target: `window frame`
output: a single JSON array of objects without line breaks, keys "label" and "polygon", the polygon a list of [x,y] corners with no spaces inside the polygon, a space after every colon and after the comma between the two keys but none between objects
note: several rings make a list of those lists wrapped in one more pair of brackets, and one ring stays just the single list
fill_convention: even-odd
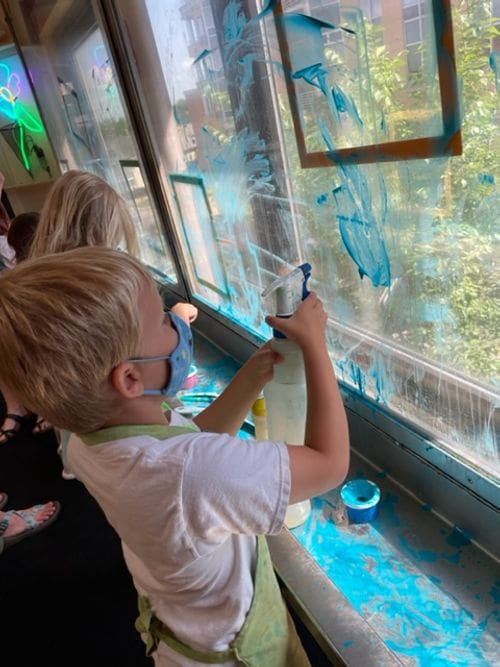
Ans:
[{"label": "window frame", "polygon": [[423,137],[412,139],[323,151],[308,152],[301,122],[295,84],[292,74],[290,51],[282,18],[284,14],[282,0],[276,0],[273,12],[280,54],[283,61],[287,93],[291,111],[300,163],[302,168],[332,167],[338,164],[363,164],[392,161],[402,161],[443,156],[460,155],[462,150],[460,107],[455,63],[453,30],[450,0],[432,0],[432,12],[436,50],[436,60],[438,67],[443,129],[442,134],[430,137]]}]

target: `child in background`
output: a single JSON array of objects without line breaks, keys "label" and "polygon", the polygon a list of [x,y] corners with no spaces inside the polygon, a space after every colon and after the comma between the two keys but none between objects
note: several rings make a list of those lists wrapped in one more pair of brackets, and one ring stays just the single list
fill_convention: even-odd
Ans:
[{"label": "child in background", "polygon": [[[0,390],[3,396],[6,406],[6,412],[4,421],[0,430],[0,445],[5,444],[16,436],[24,426],[33,424],[31,432],[35,435],[40,435],[52,429],[52,425],[42,417],[37,418],[33,415],[20,403],[15,395],[8,387],[0,386]],[[7,231],[6,238],[9,247],[13,252],[11,266],[24,260],[29,252],[34,234],[39,221],[39,214],[35,212],[21,213],[11,220]]]},{"label": "child in background", "polygon": [[38,212],[29,212],[19,214],[12,219],[7,235],[7,240],[10,247],[15,251],[15,263],[19,263],[27,258],[30,252],[34,235],[39,223],[40,215]]},{"label": "child in background", "polygon": [[[14,250],[8,245],[7,236],[10,224],[10,216],[2,200],[0,202],[0,271],[6,268],[10,268],[14,262]],[[4,195],[3,190],[4,181],[5,179],[3,174],[0,170],[0,195],[3,199]]]},{"label": "child in background", "polygon": [[[55,181],[45,201],[40,215],[33,213],[20,214],[8,224],[1,221],[0,232],[4,228],[7,233],[6,246],[12,254],[10,266],[30,256],[34,257],[63,251],[82,246],[101,246],[113,248],[124,246],[131,255],[138,256],[139,244],[133,221],[126,204],[120,195],[100,177],[88,172],[73,170],[64,174]],[[1,390],[6,404],[6,415],[0,431],[0,445],[14,438],[25,425],[33,421],[33,417],[20,402],[8,387],[2,386]],[[196,318],[198,310],[190,303],[177,303],[171,309],[190,323]],[[39,417],[33,427],[33,434],[38,435],[51,429],[52,425],[46,419]],[[69,435],[57,432],[61,454]],[[64,479],[73,479],[74,475],[64,465],[62,475]]]},{"label": "child in background", "polygon": [[[310,665],[282,600],[263,535],[281,532],[287,505],[327,491],[343,482],[348,470],[349,444],[346,416],[325,341],[326,314],[318,297],[312,293],[289,320],[269,316],[266,321],[300,345],[304,356],[308,393],[305,447],[274,441],[242,441],[235,437],[254,400],[273,376],[273,366],[280,360],[268,344],[256,352],[241,369],[223,393],[191,422],[172,412],[167,418],[160,407],[165,394],[173,394],[183,383],[191,362],[190,328],[177,316],[163,313],[163,303],[149,274],[141,264],[125,254],[101,248],[80,249],[27,262],[0,276],[0,375],[31,409],[44,414],[58,426],[73,432],[67,449],[71,466],[100,505],[122,540],[123,553],[139,595],[140,615],[136,623],[157,666],[192,666],[207,663],[229,667],[244,664],[250,667],[296,667]],[[30,368],[38,368],[34,379]]]},{"label": "child in background", "polygon": [[[86,246],[99,246],[113,248],[124,247],[128,253],[136,257],[140,255],[138,238],[134,224],[126,203],[116,190],[98,176],[89,172],[70,170],[59,177],[54,183],[44,203],[28,257],[36,257]],[[198,309],[190,303],[179,303],[172,306],[172,311],[182,317],[186,322],[191,323],[197,318]]]}]

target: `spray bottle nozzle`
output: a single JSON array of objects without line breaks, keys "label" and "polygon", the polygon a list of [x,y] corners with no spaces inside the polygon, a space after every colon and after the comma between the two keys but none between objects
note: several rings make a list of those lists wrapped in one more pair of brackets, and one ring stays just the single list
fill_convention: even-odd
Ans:
[{"label": "spray bottle nozzle", "polygon": [[[311,265],[305,262],[284,276],[280,277],[276,280],[262,293],[262,297],[266,297],[276,291],[276,307],[275,312],[278,317],[290,317],[295,311],[300,304],[309,294],[307,283],[311,274]],[[274,334],[278,338],[286,337],[275,329]]]},{"label": "spray bottle nozzle", "polygon": [[309,295],[307,284],[311,274],[311,265],[305,262],[284,276],[278,278],[267,288],[262,293],[262,297],[265,297],[277,290],[277,307],[276,311],[278,315],[292,315],[299,303]]}]

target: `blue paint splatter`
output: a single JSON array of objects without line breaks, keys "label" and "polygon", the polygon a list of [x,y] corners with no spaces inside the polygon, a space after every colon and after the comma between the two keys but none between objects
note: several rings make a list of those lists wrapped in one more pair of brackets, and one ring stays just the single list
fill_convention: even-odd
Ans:
[{"label": "blue paint splatter", "polygon": [[193,61],[192,65],[194,65],[204,59],[214,51],[214,49],[204,49]]},{"label": "blue paint splatter", "polygon": [[489,592],[488,594],[492,597],[495,603],[496,604],[500,604],[500,581],[497,581],[493,586]]},{"label": "blue paint splatter", "polygon": [[352,97],[345,94],[339,87],[334,85],[332,89],[332,96],[336,109],[341,113],[347,113],[361,128],[363,122],[360,116],[356,105]]},{"label": "blue paint splatter", "polygon": [[383,355],[376,353],[374,353],[369,373],[374,381],[374,396],[376,401],[386,404],[389,404],[394,394],[394,386],[391,380]]},{"label": "blue paint splatter", "polygon": [[495,76],[496,88],[499,89],[500,85],[499,63],[500,61],[500,51],[495,50],[490,53],[489,60],[489,64]]},{"label": "blue paint splatter", "polygon": [[[467,609],[440,587],[438,578],[426,576],[385,539],[375,524],[359,527],[341,527],[328,520],[324,513],[327,503],[321,498],[313,499],[313,511],[305,525],[292,531],[295,536],[342,592],[357,611],[374,626],[386,644],[402,658],[409,658],[414,665],[449,667],[453,665],[484,667],[495,663],[496,644],[493,636],[498,615],[494,612],[478,619]],[[397,499],[393,496],[391,500],[394,506]]]},{"label": "blue paint splatter", "polygon": [[471,538],[466,533],[456,526],[447,538],[446,541],[449,545],[458,548],[465,546],[471,543]]},{"label": "blue paint splatter", "polygon": [[345,360],[337,360],[336,365],[342,374],[342,378],[350,380],[358,389],[361,393],[365,393],[366,382],[363,370],[354,362],[350,358]]},{"label": "blue paint splatter", "polygon": [[[332,191],[338,211],[337,216],[341,237],[345,248],[357,266],[361,279],[365,275],[370,278],[374,286],[389,286],[391,282],[390,266],[384,240],[380,235],[370,206],[365,208],[368,218],[363,217],[363,213],[356,201],[355,195],[362,194],[365,199],[370,190],[358,167],[350,166],[340,166],[344,176],[344,185],[338,187]],[[361,180],[367,189],[361,191]]]},{"label": "blue paint splatter", "polygon": [[223,32],[225,47],[235,44],[240,39],[247,24],[247,20],[244,13],[241,2],[237,0],[230,0],[225,9],[223,15]]},{"label": "blue paint splatter", "polygon": [[495,183],[495,177],[493,174],[483,173],[478,176],[478,179],[481,184],[488,185],[494,185]]},{"label": "blue paint splatter", "polygon": [[399,538],[402,548],[410,554],[415,560],[425,562],[435,562],[438,560],[438,556],[436,552],[429,550],[420,550],[416,549],[410,545],[406,537],[400,536]]},{"label": "blue paint splatter", "polygon": [[[342,179],[342,185],[337,187],[332,191],[337,207],[337,215],[342,241],[348,253],[357,265],[361,279],[365,274],[370,278],[374,286],[391,286],[391,273],[389,260],[381,227],[385,221],[387,213],[387,194],[383,180],[380,176],[381,204],[381,221],[382,225],[378,225],[374,213],[370,187],[360,168],[355,165],[345,165],[339,164],[339,174]],[[334,151],[335,147],[329,131],[325,124],[320,123],[321,132],[329,151]]]},{"label": "blue paint splatter", "polygon": [[273,11],[277,4],[277,0],[267,0],[264,5],[261,11],[257,14],[256,19],[259,20],[263,18],[267,15],[271,13]]},{"label": "blue paint splatter", "polygon": [[323,193],[319,195],[318,195],[316,199],[316,203],[321,206],[327,203],[328,199],[328,193]]}]

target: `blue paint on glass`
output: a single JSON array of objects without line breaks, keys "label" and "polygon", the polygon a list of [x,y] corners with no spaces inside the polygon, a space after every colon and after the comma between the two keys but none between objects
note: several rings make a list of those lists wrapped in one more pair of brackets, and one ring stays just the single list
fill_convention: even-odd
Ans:
[{"label": "blue paint on glass", "polygon": [[303,14],[297,13],[286,13],[278,18],[283,24],[290,49],[290,57],[292,74],[309,67],[313,67],[325,63],[324,43],[321,31],[323,29],[333,30],[338,29],[354,34],[352,30],[341,26],[337,26],[329,22]]},{"label": "blue paint on glass", "polygon": [[259,19],[263,18],[269,14],[273,11],[277,4],[277,0],[266,0],[263,7],[261,11],[257,14],[256,19],[261,20]]},{"label": "blue paint on glass", "polygon": [[366,383],[365,376],[362,369],[354,362],[350,358],[345,360],[337,360],[336,364],[342,375],[342,379],[348,379],[356,386],[361,393],[365,393]]},{"label": "blue paint on glass", "polygon": [[500,51],[496,50],[490,53],[489,60],[489,64],[495,76],[495,80],[497,89],[498,90],[500,86],[500,75],[499,71],[500,69],[499,65],[500,61]]},{"label": "blue paint on glass", "polygon": [[334,85],[331,92],[336,109],[341,113],[347,113],[361,128],[363,122],[360,116],[356,105],[353,99],[350,95],[346,95],[338,86]]},{"label": "blue paint on glass", "polygon": [[232,45],[240,39],[247,24],[247,20],[243,11],[242,2],[238,0],[230,0],[225,9],[223,15],[223,32],[225,47]]},{"label": "blue paint on glass", "polygon": [[[256,132],[252,132],[245,128],[227,140],[222,140],[213,132],[207,128],[203,128],[202,137],[202,149],[207,167],[203,171],[196,169],[192,173],[204,179],[207,190],[216,203],[217,214],[214,219],[223,257],[231,264],[232,286],[231,301],[238,305],[226,302],[220,305],[219,310],[231,319],[254,331],[256,322],[264,322],[264,314],[259,293],[251,283],[259,284],[260,267],[255,247],[250,238],[250,231],[246,222],[251,199],[256,194],[272,195],[274,191],[269,161],[265,154],[266,145]],[[221,239],[227,239],[226,243]]]},{"label": "blue paint on glass", "polygon": [[[366,199],[369,192],[368,185],[357,166],[339,166],[344,178],[344,184],[332,191],[338,212],[337,216],[341,237],[345,248],[357,266],[361,279],[365,275],[369,277],[375,287],[382,286],[389,286],[391,282],[391,276],[389,260],[383,239],[380,235],[370,204],[363,206],[364,211],[359,207],[359,194],[362,198],[362,205],[366,203]],[[363,215],[365,211],[368,215],[366,219]],[[363,186],[368,188],[364,191]]]},{"label": "blue paint on glass", "polygon": [[495,182],[495,177],[493,174],[483,173],[478,176],[478,179],[481,184],[490,185],[494,185],[496,181]]},{"label": "blue paint on glass", "polygon": [[[384,181],[380,177],[381,205],[381,223],[377,224],[370,188],[366,178],[360,168],[355,165],[346,165],[338,164],[338,171],[343,183],[332,191],[337,209],[337,218],[343,243],[348,253],[356,264],[361,278],[365,275],[370,278],[374,286],[391,286],[391,270],[382,230],[387,214],[387,195]],[[335,151],[334,142],[327,127],[322,123],[321,128],[322,135],[329,150]]]},{"label": "blue paint on glass", "polygon": [[204,49],[193,61],[192,65],[194,65],[204,59],[214,51],[214,49]]},{"label": "blue paint on glass", "polygon": [[388,372],[384,357],[381,354],[373,353],[371,360],[371,366],[368,374],[373,378],[374,384],[374,397],[376,401],[385,404],[389,404],[394,394],[394,385],[390,377],[390,373]]}]

